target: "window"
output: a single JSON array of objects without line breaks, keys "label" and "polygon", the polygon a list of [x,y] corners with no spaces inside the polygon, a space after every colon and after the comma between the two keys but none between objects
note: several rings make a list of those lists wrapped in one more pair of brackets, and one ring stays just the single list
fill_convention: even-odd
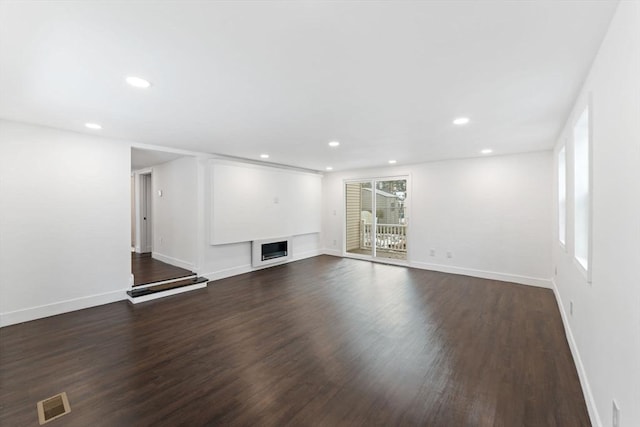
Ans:
[{"label": "window", "polygon": [[558,178],[558,236],[559,240],[562,245],[566,245],[566,150],[564,145],[558,153],[558,162],[557,166]]},{"label": "window", "polygon": [[575,258],[584,269],[588,271],[590,235],[589,217],[590,213],[590,197],[589,130],[589,112],[587,107],[583,112],[575,125],[573,134],[574,140],[574,238],[575,245],[574,248]]}]

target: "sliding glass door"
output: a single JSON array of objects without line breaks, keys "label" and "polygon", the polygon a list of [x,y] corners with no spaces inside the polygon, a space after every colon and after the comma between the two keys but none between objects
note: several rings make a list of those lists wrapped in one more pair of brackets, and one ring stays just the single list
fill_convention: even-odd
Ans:
[{"label": "sliding glass door", "polygon": [[346,243],[345,247],[347,253],[352,254],[368,256],[373,256],[373,251],[371,231],[372,226],[373,198],[371,197],[372,181],[363,181],[361,182],[347,182],[345,187],[346,203]]},{"label": "sliding glass door", "polygon": [[402,261],[406,260],[407,246],[407,204],[408,198],[407,177],[376,179],[358,181],[349,181],[345,183],[346,229],[346,254],[358,257]]},{"label": "sliding glass door", "polygon": [[393,180],[379,180],[375,181],[375,210],[376,214],[375,229],[375,250],[374,257],[399,260],[406,260],[407,244],[407,226],[406,213],[407,191],[407,179],[395,179]]}]

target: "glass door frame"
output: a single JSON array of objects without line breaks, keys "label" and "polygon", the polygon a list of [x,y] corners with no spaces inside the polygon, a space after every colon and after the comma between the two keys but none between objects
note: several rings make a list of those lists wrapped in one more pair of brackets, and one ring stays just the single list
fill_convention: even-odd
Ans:
[{"label": "glass door frame", "polygon": [[[342,200],[343,208],[342,210],[343,214],[342,229],[343,243],[342,256],[348,258],[360,259],[365,260],[388,264],[393,264],[406,266],[409,265],[410,243],[410,229],[411,208],[412,204],[411,199],[411,174],[405,174],[403,175],[382,176],[344,179],[342,183],[342,187],[343,195]],[[377,182],[384,181],[393,181],[395,180],[406,180],[405,213],[405,220],[407,225],[406,236],[407,243],[406,258],[403,260],[380,257],[376,256],[377,248],[377,231],[378,222],[376,212],[376,195],[375,191]],[[370,183],[372,190],[372,247],[371,255],[356,254],[347,251],[347,198],[346,185],[356,183]]]}]

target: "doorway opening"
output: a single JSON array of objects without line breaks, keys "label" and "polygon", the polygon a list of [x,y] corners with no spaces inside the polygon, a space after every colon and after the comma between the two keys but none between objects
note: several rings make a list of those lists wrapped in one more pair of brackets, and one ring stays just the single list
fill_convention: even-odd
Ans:
[{"label": "doorway opening", "polygon": [[[156,251],[161,248],[163,232],[162,227],[162,213],[158,203],[158,198],[162,196],[162,190],[158,188],[157,180],[161,178],[160,165],[185,157],[181,154],[133,147],[131,151],[131,201],[132,243],[131,266],[131,285],[137,288],[153,284],[177,281],[181,279],[191,279],[196,277],[195,273],[183,266],[177,265],[166,259],[159,260]],[[154,212],[154,202],[158,210]]]},{"label": "doorway opening", "polygon": [[137,175],[137,182],[138,196],[135,205],[136,231],[136,239],[135,252],[143,254],[153,252],[152,205],[152,171],[146,171]]},{"label": "doorway opening", "polygon": [[345,255],[360,258],[379,260],[387,262],[403,262],[407,260],[408,213],[408,177],[395,177],[350,181],[345,181],[345,216],[346,220],[345,229]]}]

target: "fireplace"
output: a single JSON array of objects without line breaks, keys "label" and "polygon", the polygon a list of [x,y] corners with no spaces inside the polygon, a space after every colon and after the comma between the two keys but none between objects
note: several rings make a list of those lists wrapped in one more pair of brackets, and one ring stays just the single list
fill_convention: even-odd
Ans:
[{"label": "fireplace", "polygon": [[290,238],[277,238],[275,239],[252,241],[252,266],[257,267],[265,266],[284,262],[291,259],[291,242]]},{"label": "fireplace", "polygon": [[275,242],[271,243],[265,243],[261,245],[261,261],[264,261],[282,257],[286,257],[288,253],[288,241],[284,240],[284,241]]}]

